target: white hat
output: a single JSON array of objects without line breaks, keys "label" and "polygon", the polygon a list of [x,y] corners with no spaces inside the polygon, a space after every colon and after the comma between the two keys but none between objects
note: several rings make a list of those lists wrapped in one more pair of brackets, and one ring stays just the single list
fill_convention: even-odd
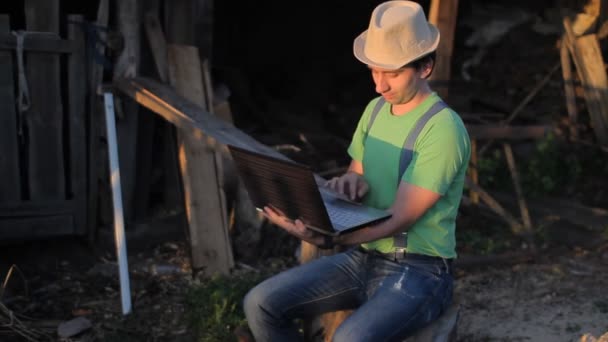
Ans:
[{"label": "white hat", "polygon": [[417,2],[398,0],[383,3],[376,7],[373,12],[368,29],[358,36],[354,41],[353,48],[355,57],[362,62],[371,66],[392,70],[397,69],[436,50],[440,39],[440,35],[438,29],[427,21],[422,8]]}]

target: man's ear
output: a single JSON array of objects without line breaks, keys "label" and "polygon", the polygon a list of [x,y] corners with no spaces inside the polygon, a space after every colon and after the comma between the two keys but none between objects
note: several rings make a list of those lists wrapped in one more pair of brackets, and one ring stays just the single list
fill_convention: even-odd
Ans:
[{"label": "man's ear", "polygon": [[432,73],[432,72],[434,68],[435,61],[433,59],[429,59],[427,62],[422,65],[422,70],[421,77],[424,79],[428,79]]}]

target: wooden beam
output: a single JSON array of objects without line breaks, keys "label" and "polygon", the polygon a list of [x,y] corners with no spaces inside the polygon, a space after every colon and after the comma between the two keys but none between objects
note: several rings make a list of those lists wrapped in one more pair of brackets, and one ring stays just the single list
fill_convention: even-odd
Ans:
[{"label": "wooden beam", "polygon": [[161,28],[157,13],[153,12],[149,12],[144,15],[145,30],[158,74],[161,81],[166,82],[168,81],[167,45],[166,40]]},{"label": "wooden beam", "polygon": [[[25,52],[48,53],[60,53],[67,54],[76,52],[79,47],[71,40],[64,40],[60,39],[56,36],[50,35],[48,33],[34,32],[28,32],[23,41],[23,49]],[[0,50],[15,50],[17,46],[17,39],[15,35],[2,32],[4,33],[0,33]]]},{"label": "wooden beam", "polygon": [[438,81],[438,84],[434,86],[441,97],[447,99],[448,95],[449,83],[451,76],[451,64],[453,48],[453,44],[458,13],[458,0],[432,0],[430,5],[429,18],[429,22],[433,24],[439,29],[441,37],[436,53],[436,65],[430,78],[431,82]]},{"label": "wooden beam", "polygon": [[502,139],[513,140],[536,139],[540,139],[546,137],[549,133],[553,131],[554,127],[547,125],[530,125],[524,126],[496,124],[466,124],[467,130],[471,139],[477,139],[481,140],[486,139]]},{"label": "wooden beam", "polygon": [[196,15],[195,10],[195,5],[193,0],[173,0],[171,1],[165,1],[165,6],[164,10],[165,16],[165,26],[167,42],[173,44],[195,45],[194,16]]},{"label": "wooden beam", "polygon": [[[218,169],[214,149],[206,143],[206,139],[200,131],[194,132],[190,129],[178,131],[179,157],[184,185],[185,205],[187,217],[189,224],[193,269],[204,269],[209,276],[215,273],[228,274],[234,264],[226,219],[226,206],[220,193],[221,185],[221,174]],[[177,92],[201,108],[208,108],[203,82],[200,59],[197,48],[193,46],[179,45],[169,45],[168,55],[170,83],[174,86]]]},{"label": "wooden beam", "polygon": [[604,146],[608,146],[608,78],[606,74],[605,66],[597,35],[591,34],[576,38],[571,25],[571,21],[567,16],[563,22],[566,34],[567,43],[571,53],[584,90],[584,96],[588,109],[592,127],[599,143]]},{"label": "wooden beam", "polygon": [[[25,116],[28,133],[28,170],[29,198],[36,200],[65,199],[66,183],[64,159],[63,132],[64,113],[61,99],[60,66],[59,56],[54,54],[28,54],[26,72],[30,93],[31,105]],[[26,27],[28,31],[35,31],[59,33],[59,0],[25,0]]]},{"label": "wooden beam", "polygon": [[506,143],[502,145],[503,147],[505,155],[517,197],[517,199],[523,223],[523,228],[527,231],[528,235],[532,233],[532,224],[528,208],[521,186],[521,184],[512,149],[510,144]]},{"label": "wooden beam", "polygon": [[[97,93],[98,87],[101,85],[103,77],[103,66],[95,63],[88,64],[90,77],[88,86],[89,100],[88,140],[87,143],[88,157],[87,164],[88,178],[87,191],[88,195],[87,206],[87,225],[89,233],[89,239],[94,241],[97,231],[97,224],[99,200],[99,188],[98,184],[99,176],[99,163],[101,159],[99,156],[100,151],[99,146],[99,139],[101,127],[101,117],[103,110],[103,105],[100,97]],[[107,27],[109,20],[109,0],[100,0],[95,24],[102,27]],[[97,43],[94,47],[95,53],[103,56],[105,53],[105,46]],[[87,57],[92,58],[92,56]]]},{"label": "wooden beam", "polygon": [[225,144],[230,144],[286,160],[290,160],[286,156],[270,147],[259,142],[234,126],[214,116],[194,103],[177,94],[172,88],[150,79],[141,77],[130,79],[120,79],[114,81],[115,87],[145,107],[155,112],[178,127],[185,130],[200,131],[213,141]]},{"label": "wooden beam", "polygon": [[41,216],[72,215],[76,204],[73,200],[61,200],[59,201],[24,201],[8,202],[0,204],[0,218],[5,217],[18,217]]},{"label": "wooden beam", "polygon": [[[15,100],[13,66],[12,54],[10,52],[0,51],[0,160],[0,202],[16,200],[21,199],[21,184],[18,137],[18,124]],[[9,20],[9,15],[0,15],[0,34],[10,31]]]},{"label": "wooden beam", "polygon": [[55,236],[68,236],[74,234],[73,219],[72,215],[63,215],[59,216],[49,216],[37,217],[0,219],[0,241],[18,240],[47,238]]},{"label": "wooden beam", "polygon": [[116,62],[114,69],[114,78],[121,77],[133,77],[138,75],[139,64],[140,60],[140,47],[141,43],[140,34],[140,29],[141,17],[139,9],[139,0],[122,0],[117,2],[118,23],[118,27],[124,38],[124,47]]},{"label": "wooden beam", "polygon": [[562,74],[564,83],[564,90],[566,98],[566,103],[569,119],[569,130],[571,139],[576,140],[578,139],[578,113],[576,103],[576,99],[572,69],[572,61],[568,49],[568,41],[566,37],[563,37],[560,49],[560,54]]},{"label": "wooden beam", "polygon": [[84,234],[87,230],[87,223],[86,219],[87,213],[87,194],[86,187],[87,183],[86,160],[86,98],[87,94],[86,87],[86,55],[85,38],[83,30],[74,23],[84,23],[84,15],[68,15],[68,36],[74,43],[77,48],[73,54],[69,55],[68,60],[68,87],[69,109],[68,113],[70,142],[70,158],[69,162],[71,179],[68,197],[75,200],[76,205],[74,212],[75,228],[79,233]]}]

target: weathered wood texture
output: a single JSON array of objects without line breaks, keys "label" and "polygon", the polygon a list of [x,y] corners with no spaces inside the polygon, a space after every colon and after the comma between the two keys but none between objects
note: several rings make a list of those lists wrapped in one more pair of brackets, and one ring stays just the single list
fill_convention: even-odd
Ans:
[{"label": "weathered wood texture", "polygon": [[[28,158],[28,172],[29,198],[38,200],[59,199],[65,198],[65,177],[63,135],[63,122],[64,116],[60,90],[60,66],[59,56],[54,54],[28,53],[27,58],[27,77],[29,85],[31,104],[30,108],[26,111]],[[26,26],[29,31],[37,31],[59,33],[59,0],[25,0],[25,8]]]},{"label": "weathered wood texture", "polygon": [[230,144],[257,152],[288,160],[287,157],[274,149],[259,142],[234,126],[214,116],[190,101],[179,95],[171,88],[148,78],[138,77],[133,79],[119,79],[114,82],[116,88],[135,99],[138,103],[155,112],[173,124],[185,130],[201,131],[206,135],[213,138],[222,144]]},{"label": "weathered wood texture", "polygon": [[576,103],[576,98],[572,68],[572,61],[568,49],[566,38],[564,36],[560,49],[560,54],[562,74],[564,83],[564,91],[566,98],[566,105],[568,113],[570,126],[569,129],[570,137],[574,140],[578,140],[578,113]]},{"label": "weathered wood texture", "polygon": [[86,215],[87,211],[86,194],[87,179],[86,160],[86,94],[86,73],[85,38],[83,30],[76,23],[84,23],[84,16],[80,15],[68,15],[68,38],[75,44],[76,48],[74,52],[68,56],[68,81],[69,125],[68,125],[70,141],[69,149],[70,163],[68,198],[74,199],[76,206],[74,211],[75,225],[81,235],[86,232]]},{"label": "weathered wood texture", "polygon": [[[55,39],[50,40],[47,33],[32,32],[27,34],[23,42],[23,50],[26,52],[49,53],[69,53],[76,52],[79,47],[73,41],[69,40]],[[17,46],[17,39],[15,35],[3,32],[0,35],[0,50],[7,50],[14,51]]]},{"label": "weathered wood texture", "polygon": [[194,21],[195,9],[195,1],[189,0],[173,0],[171,1],[165,1],[164,14],[165,12],[165,30],[168,43],[175,44],[193,45],[195,41]]},{"label": "weathered wood texture", "polygon": [[448,98],[449,83],[451,76],[451,64],[455,31],[458,13],[458,0],[432,0],[430,5],[429,16],[429,22],[437,26],[440,32],[441,38],[436,53],[436,63],[435,68],[430,78],[431,81],[438,80],[438,84],[434,86],[441,97]]},{"label": "weathered wood texture", "polygon": [[[0,51],[0,202],[15,200],[21,199],[21,189],[20,168],[18,138],[17,134],[18,130],[18,124],[17,113],[15,103],[15,95],[13,79],[13,65],[14,67],[12,53],[7,51]],[[10,30],[8,15],[0,15],[0,34],[8,33]]]},{"label": "weathered wood texture", "polygon": [[584,95],[591,121],[592,126],[599,143],[604,146],[608,146],[608,78],[606,74],[605,65],[598,39],[596,34],[590,34],[579,37],[576,37],[572,29],[571,19],[565,18],[563,23],[566,34],[566,42],[571,54],[584,91]]},{"label": "weathered wood texture", "polygon": [[199,49],[202,60],[212,60],[213,33],[214,3],[215,0],[196,0],[194,2],[195,10],[194,29],[196,33],[194,42]]},{"label": "weathered wood texture", "polygon": [[149,12],[144,15],[145,30],[155,64],[160,80],[164,82],[168,81],[167,72],[168,74],[167,51],[167,45],[166,40],[161,28],[160,22],[158,18],[158,14],[154,12]]},{"label": "weathered wood texture", "polygon": [[139,0],[122,0],[117,2],[118,28],[122,34],[124,39],[124,47],[116,62],[114,69],[114,77],[133,77],[138,75],[139,64],[140,60],[140,43],[141,17],[139,7]]},{"label": "weathered wood texture", "polygon": [[471,139],[477,139],[481,140],[486,139],[500,139],[516,141],[516,140],[533,139],[540,139],[545,137],[554,130],[554,127],[547,125],[529,125],[525,126],[517,125],[489,124],[480,125],[478,124],[466,124],[467,130]]},{"label": "weathered wood texture", "polygon": [[[214,150],[207,142],[207,138],[200,131],[184,130],[179,129],[178,133],[179,157],[184,185],[185,204],[190,234],[193,267],[199,269],[204,268],[207,273],[212,274],[218,272],[227,275],[234,264],[227,226],[225,204],[220,192],[221,186],[221,172],[219,172]],[[193,46],[179,45],[169,45],[168,54],[170,84],[174,86],[177,92],[201,108],[208,108],[205,95],[200,60],[197,48]]]},{"label": "weathered wood texture", "polygon": [[[89,233],[89,237],[92,241],[98,232],[96,231],[98,215],[97,215],[99,200],[99,163],[102,158],[100,158],[100,147],[99,140],[101,128],[101,116],[103,112],[103,105],[100,96],[97,95],[97,89],[101,84],[103,80],[103,66],[96,63],[89,63],[88,68],[90,77],[88,86],[89,102],[88,145],[87,143],[88,161],[88,185],[87,183],[88,196],[87,225]],[[101,27],[107,27],[109,20],[109,0],[100,0],[95,24]],[[105,46],[97,43],[94,47],[95,53],[103,56],[105,52]],[[103,38],[106,33],[100,32]],[[91,60],[94,56],[86,56]]]}]

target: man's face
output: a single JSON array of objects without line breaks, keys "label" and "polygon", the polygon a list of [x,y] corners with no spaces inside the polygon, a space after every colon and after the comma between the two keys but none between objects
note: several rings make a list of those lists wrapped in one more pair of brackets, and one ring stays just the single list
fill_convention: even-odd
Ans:
[{"label": "man's face", "polygon": [[406,66],[396,70],[390,70],[369,66],[375,86],[376,92],[384,97],[386,101],[394,105],[405,104],[414,98],[428,74],[424,67],[419,70],[411,66]]}]

